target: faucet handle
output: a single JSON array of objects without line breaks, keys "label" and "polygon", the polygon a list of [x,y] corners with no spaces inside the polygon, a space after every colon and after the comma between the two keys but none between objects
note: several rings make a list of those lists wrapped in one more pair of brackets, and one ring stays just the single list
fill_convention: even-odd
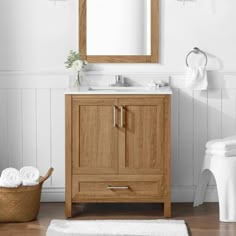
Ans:
[{"label": "faucet handle", "polygon": [[122,75],[116,75],[115,78],[116,83],[119,84],[119,83],[123,84],[123,79]]},{"label": "faucet handle", "polygon": [[128,86],[125,81],[125,78],[121,75],[115,75],[115,84],[111,84],[108,86],[110,86],[113,87],[111,86],[117,87]]}]

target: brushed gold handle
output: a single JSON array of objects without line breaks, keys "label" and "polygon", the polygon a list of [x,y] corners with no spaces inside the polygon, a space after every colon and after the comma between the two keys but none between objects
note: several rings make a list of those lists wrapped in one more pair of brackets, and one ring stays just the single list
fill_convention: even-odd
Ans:
[{"label": "brushed gold handle", "polygon": [[113,106],[113,127],[116,128],[116,106]]},{"label": "brushed gold handle", "polygon": [[129,186],[113,186],[109,185],[108,187],[107,185],[107,188],[113,190],[113,189],[116,190],[124,190],[129,189]]},{"label": "brushed gold handle", "polygon": [[124,107],[122,106],[120,106],[121,114],[120,120],[121,118],[120,123],[120,128],[123,128],[124,126]]}]

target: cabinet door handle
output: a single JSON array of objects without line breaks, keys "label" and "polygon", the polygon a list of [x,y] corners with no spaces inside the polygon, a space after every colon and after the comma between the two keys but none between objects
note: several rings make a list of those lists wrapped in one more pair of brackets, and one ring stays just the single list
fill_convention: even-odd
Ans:
[{"label": "cabinet door handle", "polygon": [[116,106],[113,106],[113,127],[116,128]]},{"label": "cabinet door handle", "polygon": [[124,107],[122,106],[120,106],[121,113],[121,117],[119,118],[121,118],[120,123],[120,128],[123,128],[124,126]]},{"label": "cabinet door handle", "polygon": [[109,186],[111,185],[107,186],[107,188],[113,190],[113,189],[116,190],[124,190],[129,189],[129,186]]}]

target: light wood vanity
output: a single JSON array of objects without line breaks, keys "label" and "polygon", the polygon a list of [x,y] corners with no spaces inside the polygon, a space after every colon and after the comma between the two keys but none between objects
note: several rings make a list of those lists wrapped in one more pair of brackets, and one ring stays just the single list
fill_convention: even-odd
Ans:
[{"label": "light wood vanity", "polygon": [[171,217],[170,189],[170,94],[145,95],[141,94],[134,95],[122,94],[107,95],[99,94],[66,94],[66,179],[66,217],[72,217],[72,203],[107,202],[127,202],[164,203],[164,217]]}]

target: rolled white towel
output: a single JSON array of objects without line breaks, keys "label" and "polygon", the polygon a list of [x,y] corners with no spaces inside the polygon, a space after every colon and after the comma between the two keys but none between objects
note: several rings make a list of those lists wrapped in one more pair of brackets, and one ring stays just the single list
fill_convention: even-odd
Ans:
[{"label": "rolled white towel", "polygon": [[22,181],[20,174],[20,173],[17,169],[13,168],[7,168],[3,170],[1,176],[1,182],[0,180],[1,187],[15,188],[21,185]]},{"label": "rolled white towel", "polygon": [[229,151],[228,150],[236,149],[236,136],[231,136],[229,137],[228,137],[224,139],[217,139],[211,140],[206,143],[206,148],[215,148],[223,150],[222,149]]},{"label": "rolled white towel", "polygon": [[37,185],[39,180],[40,174],[38,169],[34,167],[30,166],[26,166],[20,169],[20,173],[22,180],[23,185],[26,186],[30,186]]},{"label": "rolled white towel", "polygon": [[236,156],[236,149],[229,150],[229,151],[222,149],[223,150],[210,148],[206,150],[206,154],[211,155],[223,156],[227,157]]},{"label": "rolled white towel", "polygon": [[36,182],[29,181],[25,180],[23,180],[22,183],[23,186],[33,186],[38,185],[39,182],[38,181]]}]

